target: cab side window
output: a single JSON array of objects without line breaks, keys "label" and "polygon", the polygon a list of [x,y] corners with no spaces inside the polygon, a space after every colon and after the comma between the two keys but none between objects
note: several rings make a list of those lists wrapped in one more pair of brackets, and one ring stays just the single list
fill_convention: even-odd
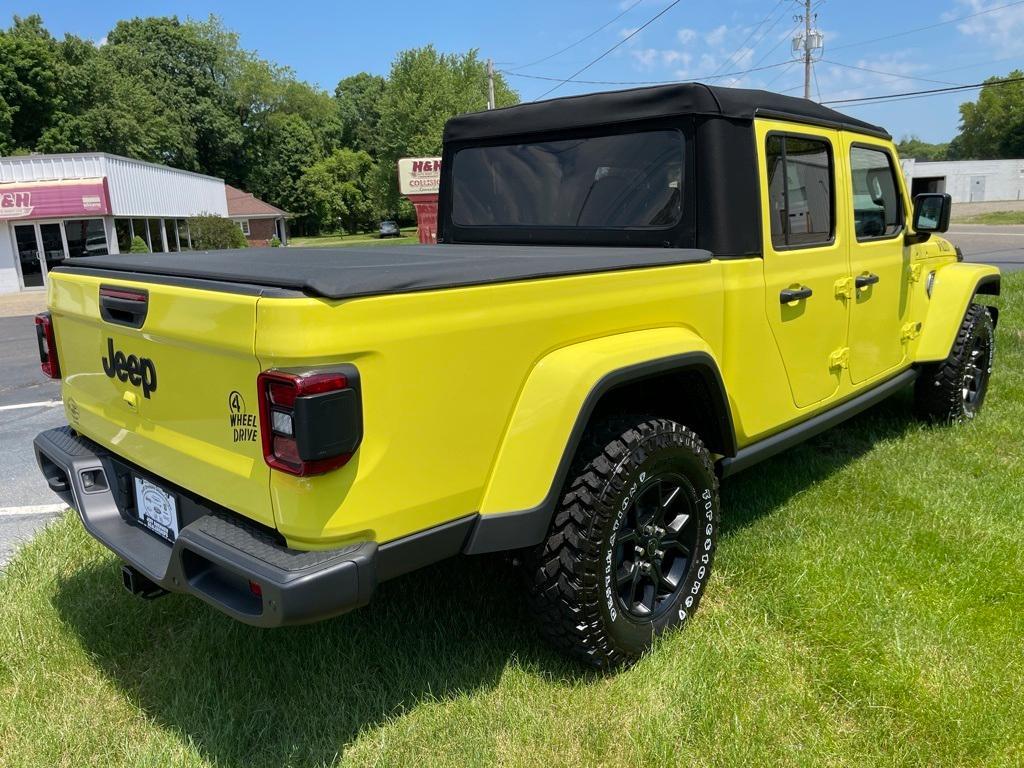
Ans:
[{"label": "cab side window", "polygon": [[814,246],[830,243],[834,236],[834,210],[833,206],[834,170],[830,144],[824,140],[782,135],[772,135],[767,138],[766,150],[772,243],[777,248]]},{"label": "cab side window", "polygon": [[886,151],[854,145],[851,149],[851,173],[855,234],[858,241],[892,237],[901,231],[903,226],[902,201],[891,156]]}]

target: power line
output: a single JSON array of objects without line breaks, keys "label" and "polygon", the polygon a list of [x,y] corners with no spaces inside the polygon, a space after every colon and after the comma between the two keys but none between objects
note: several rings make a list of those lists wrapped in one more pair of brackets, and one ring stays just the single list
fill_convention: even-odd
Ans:
[{"label": "power line", "polygon": [[983,15],[1024,4],[1024,0],[1017,0],[1013,2],[979,11],[974,13],[940,22],[872,39],[864,40],[833,47],[829,50],[835,51],[891,39],[960,22]]},{"label": "power line", "polygon": [[834,66],[876,74],[910,80],[956,86],[961,84],[952,82],[908,75],[884,71],[860,66],[841,63],[823,59],[821,62]]},{"label": "power line", "polygon": [[[732,54],[719,65],[715,70],[713,74],[717,74],[722,69],[731,64],[738,63],[733,61],[735,57],[753,37],[758,30],[767,22],[776,11],[786,0],[779,0],[776,4],[758,25],[751,30],[746,39],[734,50]],[[765,31],[765,35],[781,20],[782,15]],[[762,35],[758,42],[765,36]]]},{"label": "power line", "polygon": [[539,96],[534,101],[542,99],[560,88],[568,82],[578,76],[640,32],[662,16],[678,4],[682,0],[673,0],[672,2],[643,24],[599,56],[558,84]]},{"label": "power line", "polygon": [[575,84],[598,85],[654,85],[717,79],[746,74],[750,72],[770,70],[794,63],[790,61],[784,61],[760,67],[725,73],[717,75],[697,75],[683,80],[679,79],[663,80],[622,80],[618,81],[574,79],[566,80],[561,77],[538,75],[501,70],[501,73],[509,76],[554,82],[571,82]]},{"label": "power line", "polygon": [[[786,74],[797,62],[793,59],[785,64],[787,64],[786,68],[784,69],[773,78],[765,84],[764,89],[766,90],[774,83]],[[803,88],[802,84],[796,88]],[[797,90],[795,88],[787,90]]]},{"label": "power line", "polygon": [[591,38],[627,14],[645,0],[637,0],[615,17],[587,35],[571,44],[549,55],[526,64],[513,67],[518,70],[524,69],[549,60],[562,54]]},{"label": "power line", "polygon": [[1016,77],[971,84],[941,88],[863,97],[833,100],[822,102],[824,104],[884,103],[890,100],[899,100],[909,97],[921,97],[948,93],[959,92],[991,86],[1000,86],[1024,82],[1024,77]]},{"label": "power line", "polygon": [[[781,21],[785,14],[778,17],[759,37],[755,42],[751,52],[756,49],[756,48],[778,24]],[[754,65],[755,67],[760,63],[779,47],[779,43],[778,43]]]}]

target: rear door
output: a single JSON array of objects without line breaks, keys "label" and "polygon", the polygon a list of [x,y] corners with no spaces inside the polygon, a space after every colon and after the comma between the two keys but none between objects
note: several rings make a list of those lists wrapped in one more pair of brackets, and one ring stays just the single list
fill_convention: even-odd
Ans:
[{"label": "rear door", "polygon": [[909,285],[910,270],[909,248],[904,247],[904,234],[907,205],[896,160],[884,143],[844,134],[845,152],[850,164],[850,183],[842,199],[852,223],[849,252],[854,285],[849,336],[851,380],[856,384],[874,378],[899,365],[904,360],[905,346],[901,339],[901,330],[908,316],[910,298]]},{"label": "rear door", "polygon": [[267,525],[275,524],[269,497],[269,469],[262,457],[255,383],[260,369],[254,351],[257,295],[55,272],[51,279],[50,302],[63,378],[63,395],[69,423],[81,433],[158,477]]},{"label": "rear door", "polygon": [[839,132],[828,129],[770,121],[757,121],[758,152],[762,170],[765,310],[789,378],[793,399],[798,408],[809,407],[834,395],[839,387],[845,360],[849,305],[839,291],[849,277],[849,265],[844,230],[837,219],[836,190],[845,189]]}]

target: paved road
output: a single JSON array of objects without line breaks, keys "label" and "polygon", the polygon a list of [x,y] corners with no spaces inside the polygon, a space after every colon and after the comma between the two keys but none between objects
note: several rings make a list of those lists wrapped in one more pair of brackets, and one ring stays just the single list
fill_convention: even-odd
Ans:
[{"label": "paved road", "polygon": [[22,317],[0,317],[0,462],[0,567],[7,562],[19,544],[56,516],[59,501],[47,487],[36,467],[31,447],[32,440],[39,431],[61,424],[64,420],[63,407],[51,404],[60,399],[59,383],[45,379],[39,369],[38,354],[32,316]]},{"label": "paved road", "polygon": [[1012,272],[1024,269],[1024,225],[1007,225],[991,226],[962,224],[952,225],[946,236],[953,243],[960,246],[964,253],[966,261],[989,263],[999,267],[1004,272]]}]

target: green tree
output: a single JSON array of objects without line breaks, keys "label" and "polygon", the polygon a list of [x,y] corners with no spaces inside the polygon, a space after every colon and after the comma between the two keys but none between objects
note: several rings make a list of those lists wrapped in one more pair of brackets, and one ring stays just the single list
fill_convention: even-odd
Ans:
[{"label": "green tree", "polygon": [[311,165],[304,173],[299,183],[298,191],[306,207],[309,228],[316,231],[330,230],[340,222],[346,231],[353,232],[370,228],[375,222],[376,214],[369,188],[370,173],[373,167],[372,159],[367,152],[341,149]]},{"label": "green tree", "polygon": [[[486,107],[487,91],[487,75],[485,63],[479,59],[475,49],[463,54],[444,54],[429,46],[400,52],[393,63],[381,103],[378,127],[378,161],[376,186],[381,190],[380,207],[397,211],[399,201],[396,164],[399,157],[437,155],[441,151],[443,128],[447,119],[462,113],[481,110]],[[518,103],[518,95],[498,73],[495,77],[495,100],[498,107]]]},{"label": "green tree", "polygon": [[387,81],[382,77],[363,72],[342,79],[335,88],[335,96],[341,127],[341,144],[356,150],[366,151],[374,157],[377,147],[377,129],[380,118],[381,103],[385,90]]},{"label": "green tree", "polygon": [[171,147],[181,146],[184,141],[180,119],[138,73],[144,66],[144,60],[138,52],[124,46],[105,46],[97,50],[91,43],[70,37],[62,41],[60,63],[62,97],[60,107],[52,116],[51,124],[44,130],[35,148],[45,152],[104,151],[155,162],[167,162]]},{"label": "green tree", "polygon": [[47,32],[39,15],[34,14],[24,18],[14,15],[12,27],[0,32],[0,140],[12,148],[33,149],[59,103],[58,96],[59,74],[57,41]]},{"label": "green tree", "polygon": [[910,135],[902,138],[896,145],[901,158],[912,158],[922,161],[936,161],[946,159],[949,149],[949,143],[940,143],[934,144],[925,142],[915,135]]},{"label": "green tree", "polygon": [[236,35],[226,31],[214,16],[205,22],[181,22],[175,17],[149,17],[118,22],[107,38],[111,54],[125,48],[133,67],[133,72],[119,71],[122,76],[135,76],[142,80],[148,93],[160,99],[166,107],[163,111],[165,118],[174,123],[174,130],[164,132],[169,144],[163,148],[165,161],[176,167],[208,173],[232,180],[238,179],[242,171],[238,164],[245,138],[232,109],[234,103],[226,86],[239,55]]},{"label": "green tree", "polygon": [[193,248],[197,250],[213,250],[247,248],[248,244],[238,224],[233,220],[210,214],[205,214],[187,219]]},{"label": "green tree", "polygon": [[130,249],[130,253],[142,254],[143,253],[150,253],[149,248],[144,239],[137,235],[132,238]]},{"label": "green tree", "polygon": [[[961,123],[960,132],[950,144],[949,154],[952,159],[985,159],[1018,158],[1024,156],[1024,81],[1002,85],[987,85],[982,88],[976,102],[968,102],[960,105]],[[1024,72],[1015,69],[1007,75],[1006,79],[1024,77]],[[989,78],[987,82],[1005,78]]]},{"label": "green tree", "polygon": [[309,224],[307,202],[299,191],[299,181],[307,168],[321,158],[319,144],[311,127],[300,115],[274,113],[268,118],[266,127],[258,136],[254,136],[250,149],[250,172],[248,189],[257,196],[296,215],[297,219],[297,229],[304,232]]}]

